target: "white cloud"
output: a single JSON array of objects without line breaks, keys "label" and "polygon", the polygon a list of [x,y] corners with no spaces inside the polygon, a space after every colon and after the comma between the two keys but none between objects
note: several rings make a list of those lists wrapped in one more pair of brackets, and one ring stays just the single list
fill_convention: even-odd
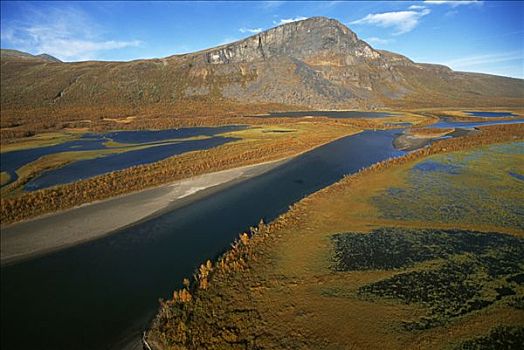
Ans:
[{"label": "white cloud", "polygon": [[431,12],[429,9],[423,9],[420,11],[416,11],[412,10],[408,11],[401,11],[369,14],[363,18],[349,23],[352,24],[370,24],[388,28],[391,27],[395,29],[395,35],[399,35],[411,31],[418,25],[421,18],[427,15]]},{"label": "white cloud", "polygon": [[284,1],[263,1],[260,5],[262,6],[260,7],[266,10],[272,10],[277,8],[281,6],[286,2]]},{"label": "white cloud", "polygon": [[242,33],[247,33],[256,34],[261,32],[262,30],[262,28],[241,28],[238,30]]},{"label": "white cloud", "polygon": [[484,2],[483,1],[477,0],[455,0],[451,1],[447,0],[425,0],[423,4],[434,5],[450,5],[451,7],[455,7],[465,5],[472,5],[472,4],[476,5],[480,5]]},{"label": "white cloud", "polygon": [[414,10],[418,10],[427,8],[425,6],[417,5],[412,5],[407,9]]},{"label": "white cloud", "polygon": [[280,19],[280,21],[278,22],[274,21],[274,24],[280,25],[290,23],[307,19],[307,17],[299,16],[297,17],[284,19]]},{"label": "white cloud", "polygon": [[107,39],[102,36],[103,30],[83,12],[75,8],[63,6],[59,8],[52,8],[45,12],[29,6],[26,10],[26,15],[24,19],[10,22],[2,22],[1,39],[5,46],[35,54],[46,53],[65,61],[72,61],[96,59],[98,52],[139,46],[143,43],[139,40],[121,40]]},{"label": "white cloud", "polygon": [[319,8],[324,9],[329,9],[334,7],[344,2],[345,1],[334,0],[336,1],[323,1],[319,2]]},{"label": "white cloud", "polygon": [[363,40],[367,42],[367,43],[375,45],[386,45],[394,41],[393,39],[384,39],[376,37],[371,37]]},{"label": "white cloud", "polygon": [[473,66],[477,66],[487,64],[491,64],[503,62],[514,61],[520,61],[521,65],[524,64],[524,52],[521,50],[512,51],[500,53],[478,55],[451,60],[442,64],[448,65],[454,69],[466,69]]}]

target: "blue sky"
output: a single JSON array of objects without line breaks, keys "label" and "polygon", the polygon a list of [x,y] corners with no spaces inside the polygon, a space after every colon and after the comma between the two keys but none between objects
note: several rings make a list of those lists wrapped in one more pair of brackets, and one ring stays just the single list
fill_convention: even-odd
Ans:
[{"label": "blue sky", "polygon": [[400,53],[418,62],[447,64],[455,70],[480,72],[524,78],[524,1],[420,1],[344,1],[304,2],[300,1],[200,2],[19,2],[1,1],[1,47],[17,49],[36,54],[45,52],[66,61],[91,60],[126,60],[159,57],[199,50],[240,39],[285,22],[314,16],[325,16],[337,19],[374,47]]}]

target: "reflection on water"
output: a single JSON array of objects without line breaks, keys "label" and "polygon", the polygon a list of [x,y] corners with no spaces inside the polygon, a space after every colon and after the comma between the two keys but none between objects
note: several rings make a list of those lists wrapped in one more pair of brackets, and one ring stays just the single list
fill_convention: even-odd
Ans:
[{"label": "reflection on water", "polygon": [[443,118],[438,122],[427,127],[429,128],[464,128],[468,129],[475,128],[482,126],[496,125],[511,124],[517,124],[524,123],[524,119],[512,120],[499,120],[480,122],[472,122],[454,121],[449,118]]},{"label": "reflection on water", "polygon": [[[87,151],[105,149],[109,148],[103,144],[109,141],[113,141],[125,144],[148,144],[171,140],[200,136],[212,136],[227,132],[239,130],[246,128],[246,126],[238,125],[230,125],[232,126],[212,127],[199,127],[175,129],[163,130],[145,130],[121,131],[102,133],[92,133],[84,134],[80,139],[50,146],[0,153],[0,171],[9,173],[11,177],[11,181],[15,181],[17,178],[16,170],[23,166],[32,162],[43,156],[56,153],[64,152]],[[188,148],[189,150],[198,145],[206,148],[206,142],[202,143],[192,143]],[[36,184],[28,187],[28,189],[33,189],[47,187]],[[144,157],[154,154],[145,152],[144,154],[134,153],[137,155]],[[139,162],[133,165],[151,163],[145,157],[142,163]],[[165,157],[156,159],[155,161],[171,156],[165,152],[166,148],[164,150]],[[73,181],[80,178],[71,177],[66,182]],[[173,150],[177,150],[182,153],[180,147],[173,147]],[[88,163],[89,167],[98,166],[94,163]],[[117,166],[112,169],[109,166],[109,171],[118,170]],[[99,158],[91,161],[99,161],[104,158]],[[85,168],[84,171],[92,171],[92,169]],[[52,184],[62,183],[58,181]],[[101,172],[94,174],[96,175],[101,174]]]},{"label": "reflection on water", "polygon": [[99,158],[90,159],[77,161],[56,169],[44,172],[43,174],[33,179],[25,185],[24,189],[28,191],[36,190],[56,185],[68,183],[127,168],[138,165],[154,163],[169,157],[191,151],[209,149],[238,139],[234,138],[217,137],[214,137],[202,140],[195,140],[149,147],[149,148],[142,149],[109,155]]},{"label": "reflection on water", "polygon": [[2,348],[33,349],[102,349],[120,347],[122,343],[138,337],[156,311],[159,297],[167,298],[185,277],[191,276],[195,268],[202,262],[223,252],[237,235],[263,218],[268,222],[286,211],[291,204],[311,193],[334,183],[345,175],[390,157],[403,154],[392,147],[395,131],[366,131],[359,134],[343,138],[299,156],[261,176],[246,181],[172,211],[99,240],[29,261],[1,268]]},{"label": "reflection on water", "polygon": [[516,115],[510,112],[493,112],[473,111],[467,111],[468,114],[475,117],[493,118],[500,117],[515,117]]},{"label": "reflection on water", "polygon": [[273,112],[264,117],[288,117],[292,118],[309,117],[317,117],[340,118],[381,118],[390,117],[395,115],[395,113],[377,112],[355,111],[294,111],[290,112]]}]

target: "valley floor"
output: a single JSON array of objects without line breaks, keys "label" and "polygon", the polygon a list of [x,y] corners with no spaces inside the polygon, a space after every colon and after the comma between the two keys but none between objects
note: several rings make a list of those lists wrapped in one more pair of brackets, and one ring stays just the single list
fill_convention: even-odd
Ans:
[{"label": "valley floor", "polygon": [[[299,154],[344,136],[350,135],[362,130],[350,125],[340,125],[336,123],[300,122],[291,124],[254,126],[240,131],[223,133],[219,136],[236,138],[235,141],[205,150],[187,152],[152,163],[135,166],[72,182],[28,192],[23,190],[23,186],[33,178],[51,168],[60,167],[71,161],[63,158],[75,158],[79,152],[67,152],[42,157],[21,168],[31,168],[28,174],[17,171],[19,178],[15,181],[2,187],[1,192],[1,221],[2,225],[25,220],[41,215],[78,206],[84,204],[170,183],[179,180],[213,172],[282,159]],[[48,158],[58,158],[58,162],[50,162]]]},{"label": "valley floor", "polygon": [[522,215],[524,211],[524,148],[522,127],[514,126],[517,133],[506,142],[493,144],[475,134],[476,147],[451,152],[454,147],[442,146],[436,154],[389,163],[347,178],[299,202],[291,210],[269,225],[261,224],[251,235],[243,234],[230,250],[215,263],[209,262],[201,266],[193,283],[174,293],[173,299],[163,302],[146,340],[153,349],[205,348],[210,349],[382,349],[473,348],[481,344],[516,349],[524,340],[524,223]]},{"label": "valley floor", "polygon": [[261,174],[285,162],[285,159],[273,161],[204,174],[146,190],[88,204],[71,209],[51,214],[2,228],[1,251],[1,264],[11,263],[95,239],[156,214],[181,206],[241,181]]}]

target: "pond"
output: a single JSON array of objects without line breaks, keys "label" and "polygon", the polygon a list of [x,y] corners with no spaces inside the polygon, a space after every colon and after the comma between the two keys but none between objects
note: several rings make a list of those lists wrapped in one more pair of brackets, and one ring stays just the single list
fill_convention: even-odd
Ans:
[{"label": "pond", "polygon": [[434,124],[427,126],[429,128],[462,128],[469,129],[476,128],[482,126],[496,125],[511,124],[517,124],[524,123],[524,119],[508,120],[480,121],[482,122],[471,122],[455,121],[451,118],[443,117],[440,121]]},{"label": "pond", "polygon": [[266,115],[258,117],[287,117],[291,118],[314,117],[342,118],[382,118],[391,117],[396,115],[395,113],[383,112],[356,111],[355,111],[294,111],[290,112],[272,112]]},{"label": "pond", "polygon": [[474,111],[465,111],[470,115],[475,117],[492,118],[515,117],[517,116],[511,112],[494,112]]},{"label": "pond", "polygon": [[416,164],[412,169],[424,172],[440,172],[450,174],[460,174],[461,167],[453,164],[447,164],[430,160],[426,160]]},{"label": "pond", "polygon": [[130,344],[137,344],[142,333],[158,309],[158,297],[168,298],[176,288],[180,288],[182,279],[191,275],[199,264],[224,252],[239,233],[258,223],[261,218],[268,222],[287,210],[290,205],[304,197],[339,180],[345,175],[382,160],[404,154],[393,147],[392,142],[397,131],[367,131],[340,139],[303,154],[262,175],[245,181],[208,196],[95,241],[1,269],[2,349],[105,349],[124,348]]},{"label": "pond", "polygon": [[[58,175],[43,175],[42,180],[37,180],[32,184],[28,185],[27,189],[32,190],[46,187],[46,183],[53,185],[78,180],[85,177],[75,177],[74,172],[80,168],[93,176],[107,172],[122,169],[129,166],[150,163],[178,154],[194,150],[210,148],[234,140],[230,138],[222,138],[218,135],[222,133],[244,129],[247,126],[234,125],[219,127],[202,127],[162,130],[119,131],[103,133],[86,133],[80,139],[62,143],[57,145],[0,153],[0,171],[8,173],[11,177],[11,182],[17,179],[16,171],[21,167],[47,155],[64,152],[75,152],[108,149],[105,143],[111,141],[123,144],[119,147],[112,148],[124,148],[133,145],[153,145],[157,143],[200,136],[216,137],[206,140],[197,140],[181,141],[172,147],[162,146],[156,146],[155,151],[147,151],[147,149],[132,151],[116,155],[112,155],[81,162],[72,163],[69,167],[71,173],[67,174],[68,170],[57,169],[50,172]],[[130,165],[124,166],[118,166],[118,159]],[[158,151],[162,156],[154,154]],[[97,171],[99,163],[101,171]],[[47,180],[48,176],[55,180]],[[62,176],[65,181],[59,181]],[[108,165],[112,163],[113,167]]]},{"label": "pond", "polygon": [[186,141],[178,143],[173,143],[153,146],[143,149],[108,155],[103,157],[77,161],[56,169],[47,171],[27,183],[23,188],[27,191],[32,191],[57,185],[68,183],[127,168],[138,165],[153,163],[172,156],[192,151],[209,149],[239,139],[224,137],[213,137],[207,139]]}]

